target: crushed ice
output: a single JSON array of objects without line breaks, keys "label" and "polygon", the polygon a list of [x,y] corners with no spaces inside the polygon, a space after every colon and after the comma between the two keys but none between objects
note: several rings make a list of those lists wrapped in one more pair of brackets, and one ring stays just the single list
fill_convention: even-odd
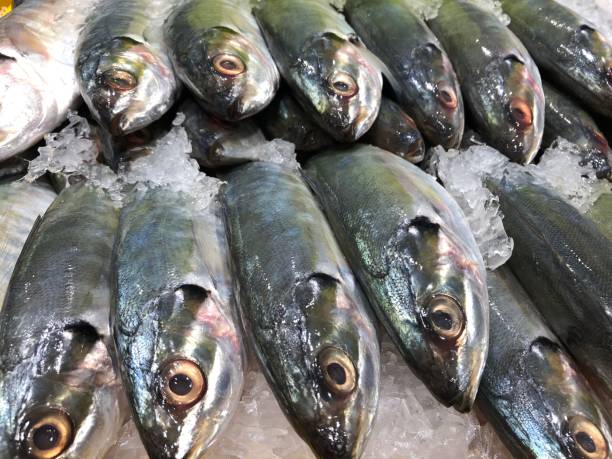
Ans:
[{"label": "crushed ice", "polygon": [[[440,7],[442,6],[443,0],[414,0],[408,3],[413,11],[417,13],[422,19],[429,20],[435,18],[437,15]],[[471,3],[495,15],[503,24],[508,25],[510,22],[510,18],[503,12],[502,5],[500,0],[467,0]]]}]

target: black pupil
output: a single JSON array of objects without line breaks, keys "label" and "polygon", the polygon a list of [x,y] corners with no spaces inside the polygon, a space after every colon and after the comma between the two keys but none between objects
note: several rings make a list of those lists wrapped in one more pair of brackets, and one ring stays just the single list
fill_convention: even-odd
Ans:
[{"label": "black pupil", "polygon": [[45,424],[35,430],[33,437],[33,442],[37,449],[42,450],[47,450],[55,447],[59,440],[59,433],[58,429],[54,426],[49,424]]},{"label": "black pupil", "polygon": [[327,366],[327,372],[329,376],[336,384],[341,386],[346,383],[346,373],[343,367],[337,363],[332,363]]},{"label": "black pupil", "polygon": [[431,315],[431,321],[437,328],[448,331],[453,328],[453,320],[452,316],[448,313],[444,311],[434,311]]},{"label": "black pupil", "polygon": [[177,374],[172,377],[169,382],[169,387],[172,392],[180,396],[187,395],[192,390],[193,384],[192,380],[187,375],[183,374]]},{"label": "black pupil", "polygon": [[582,449],[589,453],[593,453],[596,451],[596,447],[595,443],[591,437],[587,433],[583,432],[578,432],[576,435],[576,442],[580,445]]},{"label": "black pupil", "polygon": [[349,86],[347,83],[340,81],[336,81],[338,82],[334,82],[334,87],[339,91],[343,92],[347,92],[349,90]]},{"label": "black pupil", "polygon": [[238,67],[237,66],[233,61],[229,60],[223,60],[221,63],[221,65],[224,69],[229,70],[234,70]]}]

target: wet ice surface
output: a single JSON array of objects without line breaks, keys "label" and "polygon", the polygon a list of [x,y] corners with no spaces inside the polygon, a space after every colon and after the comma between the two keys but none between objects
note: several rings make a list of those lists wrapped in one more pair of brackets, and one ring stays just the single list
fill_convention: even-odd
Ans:
[{"label": "wet ice surface", "polygon": [[[390,340],[386,337],[383,341],[381,360],[382,368],[379,405],[377,419],[362,459],[403,459],[409,457],[415,459],[507,459],[511,457],[490,427],[480,425],[475,414],[460,414],[439,404],[402,361]],[[261,372],[253,369],[247,375],[243,397],[238,409],[228,429],[205,456],[210,459],[310,459],[315,458],[306,445],[291,428],[275,400]],[[134,426],[130,424],[116,447],[109,452],[105,459],[138,459],[147,457],[138,440]]]},{"label": "wet ice surface", "polygon": [[[436,17],[439,9],[443,2],[442,0],[413,0],[409,2],[409,6],[423,18],[427,20],[432,19]],[[506,25],[510,23],[510,18],[502,11],[501,1],[497,0],[462,0],[468,3],[471,3],[494,14],[502,23]]]},{"label": "wet ice surface", "polygon": [[587,19],[597,26],[597,29],[606,36],[612,42],[612,2],[609,0],[556,0],[561,4],[573,10]]},{"label": "wet ice surface", "polygon": [[494,269],[505,263],[511,255],[513,247],[513,240],[506,234],[502,221],[502,216],[499,206],[499,200],[483,184],[484,177],[490,173],[501,175],[509,163],[508,159],[496,150],[487,146],[474,146],[464,151],[452,150],[446,151],[440,147],[434,148],[430,171],[440,179],[447,190],[463,210],[480,250],[486,265],[490,269]]}]

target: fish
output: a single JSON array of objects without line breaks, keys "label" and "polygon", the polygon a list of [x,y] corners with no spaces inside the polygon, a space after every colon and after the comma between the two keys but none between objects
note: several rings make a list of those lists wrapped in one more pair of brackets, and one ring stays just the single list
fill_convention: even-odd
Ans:
[{"label": "fish", "polygon": [[113,283],[114,299],[111,320],[122,378],[141,439],[149,455],[158,458],[202,458],[207,449],[221,434],[230,421],[242,394],[246,358],[235,310],[227,244],[220,206],[216,203],[205,209],[198,203],[198,199],[170,188],[155,187],[142,190],[138,187],[128,195],[122,210],[113,264],[115,274]]},{"label": "fish", "polygon": [[106,0],[102,9],[91,16],[81,35],[77,50],[76,71],[81,95],[97,122],[115,136],[125,135],[142,129],[161,117],[174,103],[178,96],[180,87],[163,39],[163,22],[179,0]]},{"label": "fish", "polygon": [[435,18],[429,20],[428,24],[445,48],[457,74],[467,106],[473,118],[474,126],[487,142],[515,162],[526,164],[532,162],[540,147],[544,129],[544,97],[539,70],[523,44],[495,15],[466,0],[444,0]]},{"label": "fish", "polygon": [[612,150],[603,134],[592,117],[574,101],[549,84],[545,82],[543,86],[545,97],[545,127],[542,146],[547,147],[553,144],[556,139],[561,137],[578,146],[582,156],[581,163],[590,165],[595,169],[597,178],[609,178],[612,174]]},{"label": "fish", "polygon": [[38,218],[42,216],[57,195],[49,185],[44,182],[29,183],[22,181],[0,182],[0,311],[7,290],[10,278],[20,253],[30,232]]},{"label": "fish", "polygon": [[180,78],[191,91],[205,110],[217,117],[227,121],[236,121],[255,115],[270,103],[278,89],[280,76],[259,29],[251,13],[251,8],[248,0],[187,0],[176,9],[166,23],[165,34],[173,62]]},{"label": "fish", "polygon": [[465,118],[463,99],[456,74],[450,61],[440,42],[419,16],[411,10],[411,3],[407,0],[348,0],[343,8],[348,19],[368,48],[379,57],[385,67],[384,73],[388,74],[388,78],[402,108],[416,123],[420,131],[433,146],[440,145],[446,149],[459,147],[464,130]]},{"label": "fish", "polygon": [[609,357],[612,352],[612,244],[591,222],[545,184],[527,173],[514,172],[505,175],[500,179],[490,177],[484,182],[488,189],[499,199],[500,209],[505,217],[503,222],[506,232],[514,241],[514,250],[509,262],[510,267],[534,302],[550,328],[571,354],[593,386],[603,397],[603,402],[612,407],[612,362]]},{"label": "fish", "polygon": [[289,92],[285,92],[279,95],[261,115],[261,125],[266,134],[271,138],[278,138],[293,143],[297,152],[306,153],[310,154],[326,147],[331,146],[334,142],[333,138],[313,120],[311,116],[306,113],[295,99]]},{"label": "fish", "polygon": [[271,53],[297,101],[314,120],[337,141],[352,142],[361,137],[374,123],[379,110],[382,88],[382,78],[380,68],[359,40],[354,30],[348,25],[343,16],[325,0],[263,0],[254,6],[253,12],[261,28]]},{"label": "fish", "polygon": [[545,324],[527,294],[507,267],[488,273],[488,282],[491,316],[491,338],[487,362],[478,394],[477,405],[486,416],[515,457],[544,458],[608,458],[612,439],[609,425],[605,418],[605,411],[594,394],[572,358],[563,348]]},{"label": "fish", "polygon": [[610,219],[610,215],[612,215],[612,190],[609,189],[607,192],[602,194],[594,203],[586,215],[590,220],[594,222],[603,235],[607,237],[612,242],[612,219]]},{"label": "fish", "polygon": [[346,149],[330,149],[308,160],[305,166],[305,174],[374,310],[406,362],[440,402],[461,412],[469,411],[473,403],[485,362],[488,344],[488,304],[484,263],[464,215],[455,201],[432,177],[404,159],[376,147],[358,144]]},{"label": "fish", "polygon": [[266,378],[280,406],[296,431],[319,458],[355,458],[360,456],[373,422],[378,401],[380,365],[378,339],[367,304],[314,198],[298,172],[284,165],[265,162],[254,162],[239,166],[222,177],[227,183],[224,190],[226,218],[233,264],[236,273],[242,322]]},{"label": "fish", "polygon": [[105,192],[81,182],[67,188],[55,199],[42,218],[36,222],[16,263],[0,314],[0,449],[3,457],[64,458],[102,458],[116,440],[127,415],[121,383],[112,363],[113,351],[109,330],[110,288],[110,262],[118,218],[118,208]]},{"label": "fish", "polygon": [[521,40],[542,71],[571,94],[578,98],[592,110],[612,119],[612,43],[599,31],[595,25],[572,10],[553,0],[502,0],[503,11],[511,18],[509,27]]},{"label": "fish", "polygon": [[257,159],[257,147],[266,142],[264,134],[252,120],[243,120],[239,122],[229,123],[213,117],[204,112],[196,102],[187,98],[179,107],[179,111],[185,115],[185,120],[183,124],[192,146],[191,156],[204,168],[214,169],[238,164]]},{"label": "fish", "polygon": [[0,162],[22,152],[39,141],[66,119],[69,109],[75,107],[78,101],[79,92],[74,70],[78,37],[88,13],[94,11],[98,0],[84,0],[77,5],[72,0],[31,0],[15,9],[0,21]]},{"label": "fish", "polygon": [[383,97],[380,110],[377,118],[375,122],[368,132],[363,136],[363,142],[371,144],[396,154],[402,158],[413,163],[419,163],[425,158],[425,144],[422,136],[413,119],[401,109],[399,105],[387,98]]}]

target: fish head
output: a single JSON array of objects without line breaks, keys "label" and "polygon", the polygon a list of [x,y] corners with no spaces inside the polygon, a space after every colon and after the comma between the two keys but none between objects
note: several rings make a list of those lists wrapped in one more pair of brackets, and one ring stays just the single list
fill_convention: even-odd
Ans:
[{"label": "fish head", "polygon": [[494,61],[490,67],[491,71],[485,71],[482,81],[484,86],[478,97],[486,99],[484,113],[474,114],[485,127],[486,140],[513,161],[529,165],[539,150],[542,139],[544,127],[544,97],[539,72],[535,66],[525,62],[523,58],[515,54],[509,54],[499,62]]},{"label": "fish head", "polygon": [[[29,457],[38,459],[100,457],[111,446],[127,416],[122,388],[112,368],[112,363],[105,343],[95,335],[66,329],[57,341],[58,357],[54,356],[53,366],[60,371],[52,371],[51,362],[43,362],[35,369],[27,362],[17,366],[3,376],[0,386],[2,397],[0,404],[0,416],[3,420],[0,430],[0,448],[3,452],[11,452],[10,457]],[[83,349],[87,349],[87,356],[82,360],[78,358],[83,356]],[[69,341],[70,351],[62,353]]]},{"label": "fish head", "polygon": [[574,45],[577,50],[575,54],[579,57],[571,63],[572,71],[577,73],[578,77],[581,81],[586,81],[590,89],[595,92],[605,96],[605,100],[609,101],[612,100],[612,46],[606,37],[591,25],[585,23],[579,27],[574,38]]},{"label": "fish head", "polygon": [[163,458],[182,458],[201,457],[227,423],[239,401],[242,392],[243,378],[243,355],[240,336],[233,323],[228,320],[219,307],[219,301],[213,293],[194,285],[184,285],[160,299],[160,312],[159,323],[163,323],[152,336],[143,334],[144,343],[134,343],[131,347],[134,354],[139,353],[142,347],[143,352],[152,358],[152,365],[145,370],[131,369],[124,373],[135,422],[144,445],[151,456]]},{"label": "fish head", "polygon": [[400,246],[404,246],[414,265],[419,267],[414,270],[412,286],[415,298],[415,318],[412,326],[415,339],[413,345],[416,350],[412,363],[423,381],[437,398],[447,406],[452,406],[460,412],[469,411],[474,402],[487,355],[489,322],[488,309],[488,293],[486,287],[485,274],[480,255],[469,249],[461,238],[455,236],[453,231],[426,217],[417,217],[410,224]]},{"label": "fish head", "polygon": [[41,134],[41,128],[47,118],[52,117],[57,109],[55,100],[51,94],[41,88],[45,87],[38,74],[30,69],[28,65],[20,59],[11,57],[2,53],[0,48],[0,161],[14,154],[19,153],[38,140],[35,136]]},{"label": "fish head", "polygon": [[413,92],[418,103],[412,103],[410,109],[419,114],[420,127],[423,134],[432,145],[441,145],[446,149],[458,147],[462,138],[465,122],[464,104],[458,81],[451,63],[447,56],[437,43],[430,43],[414,50],[411,66],[412,70],[410,80]]},{"label": "fish head", "polygon": [[179,75],[196,95],[205,110],[227,121],[237,121],[251,116],[259,112],[271,102],[279,86],[279,75],[275,64],[264,44],[250,40],[244,35],[225,27],[210,28],[200,39],[194,39],[183,49],[174,52],[174,58]]},{"label": "fish head", "polygon": [[310,341],[297,348],[295,358],[304,363],[296,366],[293,357],[287,363],[285,379],[277,381],[276,387],[282,387],[279,399],[283,401],[289,419],[297,431],[319,457],[334,458],[352,458],[360,456],[372,424],[378,400],[379,357],[378,340],[369,316],[356,306],[356,301],[335,278],[319,273],[297,283],[292,294],[294,303],[307,312],[303,330],[316,330],[316,333],[308,333],[298,339]]},{"label": "fish head", "polygon": [[326,33],[305,44],[300,57],[292,67],[291,72],[297,88],[295,94],[302,106],[313,116],[314,120],[338,141],[351,142],[359,138],[368,131],[376,119],[380,108],[382,87],[382,77],[380,72],[357,45],[332,33]]},{"label": "fish head", "polygon": [[121,37],[113,39],[108,48],[101,44],[92,48],[90,52],[80,54],[77,66],[77,73],[83,97],[92,113],[101,124],[114,135],[124,135],[141,129],[158,119],[171,107],[177,97],[178,87],[171,64],[168,59],[147,45],[126,37]]}]

